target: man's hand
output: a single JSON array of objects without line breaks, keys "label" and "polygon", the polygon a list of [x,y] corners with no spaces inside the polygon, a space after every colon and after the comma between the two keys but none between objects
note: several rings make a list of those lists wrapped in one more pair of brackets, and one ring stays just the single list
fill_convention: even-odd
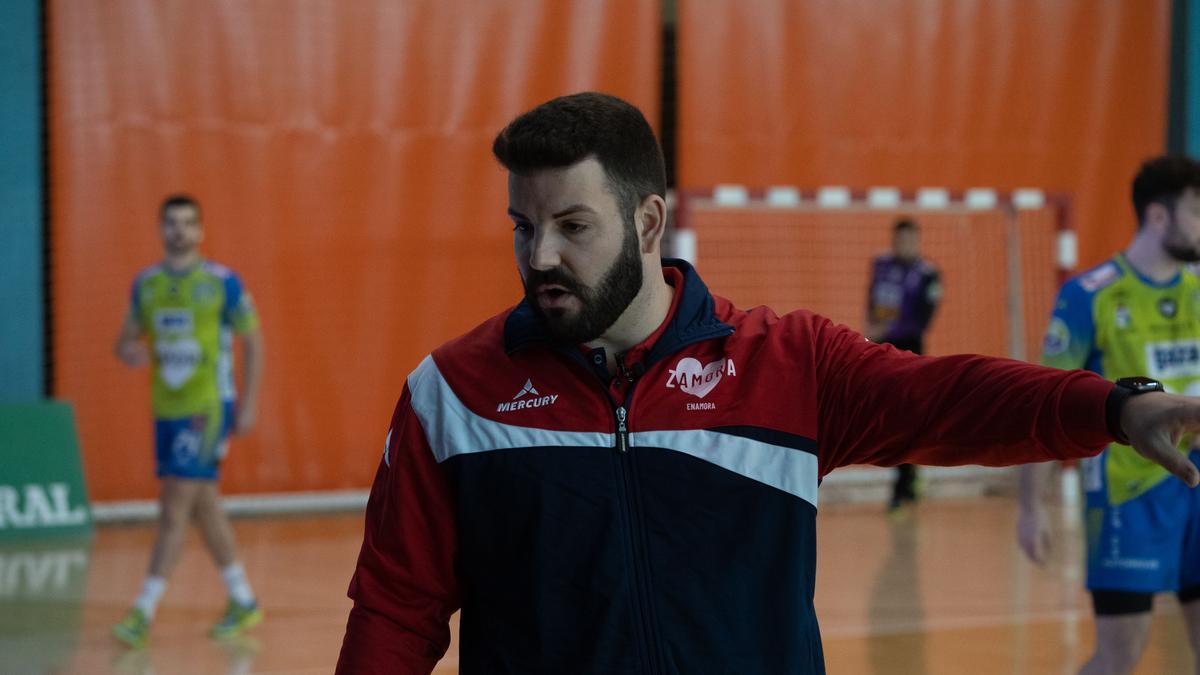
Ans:
[{"label": "man's hand", "polygon": [[242,435],[250,431],[254,426],[256,419],[256,406],[251,404],[249,405],[243,405],[239,403],[235,407],[235,419],[232,431],[234,435]]},{"label": "man's hand", "polygon": [[121,340],[117,345],[116,352],[119,359],[126,365],[132,367],[139,367],[147,365],[150,361],[149,350],[143,341],[137,338],[129,340]]},{"label": "man's hand", "polygon": [[1120,415],[1121,429],[1129,439],[1133,449],[1144,457],[1162,466],[1193,489],[1200,481],[1200,471],[1178,447],[1183,435],[1190,432],[1200,432],[1200,398],[1161,393],[1148,393],[1131,397],[1124,403]]},{"label": "man's hand", "polygon": [[1052,533],[1046,509],[1040,505],[1035,507],[1022,507],[1019,512],[1017,529],[1018,541],[1021,548],[1029,559],[1039,565],[1044,564],[1049,558],[1052,548]]}]

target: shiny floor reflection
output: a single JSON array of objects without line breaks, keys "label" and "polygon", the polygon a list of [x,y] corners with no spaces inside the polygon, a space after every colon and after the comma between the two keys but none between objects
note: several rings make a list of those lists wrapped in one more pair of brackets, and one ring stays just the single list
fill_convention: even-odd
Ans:
[{"label": "shiny floor reflection", "polygon": [[[145,675],[279,673],[330,673],[335,664],[349,603],[344,594],[361,539],[361,514],[235,520],[243,560],[266,614],[265,622],[242,640],[221,643],[206,638],[206,630],[224,609],[224,586],[194,532],[167,590],[147,650],[127,651],[108,636],[109,626],[121,616],[139,589],[153,535],[151,525],[105,526],[90,541],[34,542],[0,547],[0,673],[48,673]],[[1078,535],[1064,536],[1054,563],[1041,570],[1026,563],[1015,546],[1013,501],[997,498],[924,502],[904,520],[888,520],[879,506],[841,505],[824,508],[819,518],[817,606],[822,623],[828,670],[831,674],[1073,674],[1092,649],[1090,613],[1081,586]],[[1138,674],[1190,672],[1191,660],[1177,606],[1169,596],[1159,596],[1150,646]],[[435,673],[457,672],[456,644]]]}]

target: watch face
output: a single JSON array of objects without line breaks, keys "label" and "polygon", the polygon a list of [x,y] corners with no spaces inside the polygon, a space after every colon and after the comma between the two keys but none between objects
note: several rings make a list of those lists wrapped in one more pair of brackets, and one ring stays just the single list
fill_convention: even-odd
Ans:
[{"label": "watch face", "polygon": [[1123,378],[1117,380],[1116,384],[1131,390],[1135,393],[1159,392],[1164,391],[1163,385],[1159,381],[1146,377],[1140,376]]}]

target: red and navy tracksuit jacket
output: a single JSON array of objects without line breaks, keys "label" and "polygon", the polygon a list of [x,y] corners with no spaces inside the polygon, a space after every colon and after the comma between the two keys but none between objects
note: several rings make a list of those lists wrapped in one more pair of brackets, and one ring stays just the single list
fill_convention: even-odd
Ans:
[{"label": "red and navy tracksuit jacket", "polygon": [[448,618],[461,607],[460,672],[469,675],[703,674],[772,675],[824,672],[820,634],[813,604],[818,483],[824,474],[847,464],[1001,465],[1095,455],[1109,440],[1103,407],[1112,385],[1096,375],[977,356],[920,357],[875,343],[806,310],[779,317],[764,307],[743,311],[711,293],[687,263],[665,260],[665,276],[675,290],[671,315],[647,342],[623,355],[620,376],[609,378],[603,355],[552,343],[524,302],[438,349],[410,375],[396,410],[368,505],[364,543],[349,593],[354,602],[339,662],[339,673],[429,673],[449,644]]}]

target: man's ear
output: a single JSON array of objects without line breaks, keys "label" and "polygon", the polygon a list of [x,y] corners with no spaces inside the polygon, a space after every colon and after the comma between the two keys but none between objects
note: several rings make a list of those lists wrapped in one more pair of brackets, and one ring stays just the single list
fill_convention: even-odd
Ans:
[{"label": "man's ear", "polygon": [[1170,210],[1167,205],[1160,202],[1151,202],[1145,207],[1143,223],[1145,227],[1153,227],[1161,231],[1165,232],[1166,226],[1170,223],[1171,215]]},{"label": "man's ear", "polygon": [[640,243],[640,249],[643,254],[659,254],[661,250],[661,241],[667,225],[667,212],[666,203],[661,195],[651,194],[643,199],[636,210],[635,215]]}]

